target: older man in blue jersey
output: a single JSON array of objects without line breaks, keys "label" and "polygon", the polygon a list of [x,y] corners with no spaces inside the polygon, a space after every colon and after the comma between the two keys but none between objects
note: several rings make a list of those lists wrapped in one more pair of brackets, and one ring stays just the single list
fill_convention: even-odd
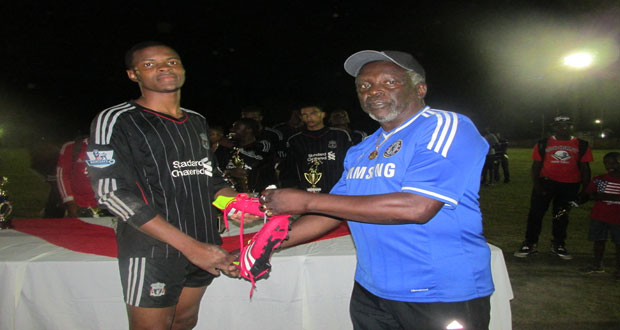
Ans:
[{"label": "older man in blue jersey", "polygon": [[403,52],[366,50],[354,54],[345,61],[345,70],[354,77],[361,108],[381,126],[375,133],[349,150],[345,159],[343,176],[328,194],[313,194],[293,189],[265,190],[261,198],[265,208],[275,214],[306,214],[293,223],[290,238],[282,247],[291,246],[317,237],[339,225],[342,220],[347,220],[357,249],[357,265],[350,307],[351,318],[355,329],[488,329],[490,318],[490,296],[493,292],[490,264],[490,251],[482,234],[482,220],[478,199],[481,172],[489,146],[468,117],[457,113],[434,109],[424,104],[427,88],[424,69],[411,55]]}]

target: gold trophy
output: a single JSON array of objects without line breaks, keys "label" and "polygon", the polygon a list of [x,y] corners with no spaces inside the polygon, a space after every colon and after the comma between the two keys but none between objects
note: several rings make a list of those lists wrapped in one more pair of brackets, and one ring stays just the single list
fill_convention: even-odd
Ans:
[{"label": "gold trophy", "polygon": [[245,168],[245,163],[243,159],[240,154],[241,149],[237,147],[234,147],[234,153],[231,160],[234,168],[243,170],[244,175],[241,177],[236,177],[230,176],[230,178],[238,193],[239,192],[249,192],[248,178],[247,171]]},{"label": "gold trophy", "polygon": [[3,188],[3,187],[8,181],[7,177],[2,177],[0,180],[0,229],[9,229],[13,227],[9,218],[12,212],[12,206],[9,200],[7,193]]},{"label": "gold trophy", "polygon": [[319,167],[322,163],[316,158],[312,160],[312,164],[310,167],[308,172],[303,174],[307,182],[312,186],[306,189],[306,190],[313,193],[317,193],[321,191],[321,188],[315,185],[321,180],[323,173],[319,171]]}]

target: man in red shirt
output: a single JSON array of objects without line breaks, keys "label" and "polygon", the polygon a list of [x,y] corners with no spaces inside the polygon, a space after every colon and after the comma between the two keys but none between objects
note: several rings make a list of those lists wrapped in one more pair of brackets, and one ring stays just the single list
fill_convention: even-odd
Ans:
[{"label": "man in red shirt", "polygon": [[80,137],[73,141],[66,142],[62,147],[60,152],[56,170],[58,188],[63,202],[67,210],[66,216],[71,217],[89,217],[98,216],[98,209],[96,200],[87,173],[85,160],[86,158],[86,150],[88,143],[88,138]]},{"label": "man in red shirt", "polygon": [[533,188],[531,196],[525,239],[520,249],[513,254],[517,257],[526,257],[537,252],[537,245],[542,225],[542,220],[551,202],[553,201],[553,214],[552,233],[553,237],[551,251],[564,260],[569,260],[573,258],[565,248],[565,240],[567,235],[568,213],[570,206],[577,198],[579,194],[588,184],[590,180],[590,171],[589,162],[593,161],[592,153],[586,142],[571,135],[573,126],[569,116],[556,116],[552,124],[552,128],[555,134],[535,145],[532,154],[533,163],[531,172],[533,181]]}]

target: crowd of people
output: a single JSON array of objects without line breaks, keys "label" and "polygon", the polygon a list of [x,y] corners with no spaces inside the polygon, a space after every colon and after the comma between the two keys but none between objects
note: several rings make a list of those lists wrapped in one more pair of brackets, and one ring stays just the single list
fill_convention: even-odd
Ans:
[{"label": "crowd of people", "polygon": [[[305,104],[291,110],[287,121],[266,127],[263,109],[254,106],[242,109],[231,127],[210,126],[202,113],[181,107],[181,89],[185,82],[185,69],[177,51],[159,42],[141,42],[127,51],[125,59],[127,77],[139,86],[140,96],[104,110],[93,119],[89,136],[80,136],[61,147],[56,173],[56,184],[65,217],[111,215],[120,218],[117,237],[119,270],[131,329],[190,329],[196,325],[199,305],[209,284],[221,273],[237,278],[236,256],[220,248],[218,211],[210,205],[218,196],[233,196],[241,192],[258,196],[268,214],[297,214],[284,248],[320,237],[347,220],[356,247],[357,265],[349,312],[355,329],[487,329],[490,318],[490,297],[494,290],[490,266],[490,250],[483,235],[482,218],[478,197],[480,186],[499,182],[501,167],[505,184],[511,181],[508,165],[507,140],[488,129],[483,136],[471,120],[462,114],[436,109],[424,103],[428,89],[424,68],[412,55],[397,51],[359,51],[343,62],[363,111],[380,126],[371,135],[352,127],[347,110],[335,109],[329,112],[318,104]],[[618,153],[608,153],[603,160],[608,173],[590,180],[589,162],[594,161],[589,145],[571,135],[571,118],[559,115],[553,121],[554,135],[538,142],[533,149],[531,203],[524,243],[513,255],[524,258],[536,254],[543,216],[553,201],[553,239],[550,250],[564,260],[572,259],[565,246],[570,208],[574,204],[595,200],[589,237],[593,242],[594,259],[587,272],[602,272],[602,259],[608,234],[616,245],[616,275],[620,269],[619,251],[620,237],[620,158]],[[246,222],[258,217],[245,214]],[[145,274],[139,278],[132,275],[138,272]],[[230,217],[239,221],[240,213]]]},{"label": "crowd of people", "polygon": [[[246,108],[241,111],[240,119],[235,121],[227,133],[218,127],[210,127],[211,147],[217,158],[217,165],[237,191],[256,195],[269,186],[286,187],[293,187],[315,192],[328,192],[341,175],[344,156],[353,142],[349,132],[356,132],[360,142],[365,133],[358,130],[350,130],[345,120],[335,121],[340,127],[326,126],[324,122],[327,113],[318,106],[302,106],[292,111],[289,121],[270,127],[262,125],[263,112],[259,107]],[[344,118],[349,119],[346,111],[338,109],[338,113],[345,113]]]}]

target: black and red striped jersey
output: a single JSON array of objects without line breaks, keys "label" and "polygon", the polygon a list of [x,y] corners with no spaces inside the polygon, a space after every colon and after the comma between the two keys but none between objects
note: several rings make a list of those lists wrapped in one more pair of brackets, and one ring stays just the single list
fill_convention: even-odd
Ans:
[{"label": "black and red striped jersey", "polygon": [[119,256],[129,253],[133,256],[159,256],[179,253],[172,247],[141,232],[137,228],[152,219],[158,214],[186,234],[202,242],[217,244],[221,242],[218,230],[217,211],[211,206],[215,193],[221,189],[229,186],[225,181],[222,173],[213,163],[213,157],[207,137],[208,125],[203,115],[183,108],[183,117],[179,119],[145,108],[133,102],[126,102],[100,112],[92,122],[87,157],[88,170],[92,186],[99,203],[120,218],[117,233]]}]

